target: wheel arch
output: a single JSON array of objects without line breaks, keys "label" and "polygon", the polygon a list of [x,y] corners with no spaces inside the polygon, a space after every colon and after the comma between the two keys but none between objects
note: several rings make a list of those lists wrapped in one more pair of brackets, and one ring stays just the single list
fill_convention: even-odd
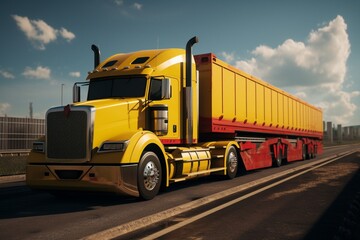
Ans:
[{"label": "wheel arch", "polygon": [[[223,166],[226,166],[227,162],[226,164],[227,159],[226,158],[229,152],[230,147],[233,146],[235,147],[236,152],[238,161],[238,165],[239,167],[243,167],[244,163],[240,153],[240,145],[235,141],[220,141],[216,142],[210,142],[203,144],[203,147],[209,147],[210,149],[215,147],[215,149],[219,149],[222,148],[224,149],[223,156],[224,154],[223,162],[224,160]],[[227,169],[225,168],[223,172],[223,175],[227,175]],[[238,167],[238,171],[239,173],[239,169]]]},{"label": "wheel arch", "polygon": [[143,153],[149,151],[151,151],[155,153],[158,157],[160,161],[161,167],[162,165],[161,171],[162,169],[162,180],[161,185],[166,187],[169,186],[168,171],[167,161],[166,161],[164,153],[158,145],[154,143],[149,143],[151,144],[147,145],[143,151]]},{"label": "wheel arch", "polygon": [[130,147],[127,157],[128,161],[135,163],[139,163],[140,159],[144,152],[151,151],[155,153],[159,159],[162,166],[162,171],[163,177],[162,184],[165,184],[165,187],[169,185],[168,173],[169,169],[166,159],[166,153],[163,145],[158,137],[154,133],[147,131],[142,131],[135,134],[130,141],[128,148]]}]

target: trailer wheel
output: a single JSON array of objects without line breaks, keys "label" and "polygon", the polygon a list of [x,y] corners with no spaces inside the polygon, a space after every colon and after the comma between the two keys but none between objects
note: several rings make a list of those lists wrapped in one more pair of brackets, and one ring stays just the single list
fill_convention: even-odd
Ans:
[{"label": "trailer wheel", "polygon": [[313,157],[313,153],[311,149],[308,149],[307,159],[312,159]]},{"label": "trailer wheel", "polygon": [[315,145],[314,147],[313,158],[316,158],[317,156],[317,146]]},{"label": "trailer wheel", "polygon": [[280,144],[282,143],[278,143],[277,146],[277,156],[274,160],[273,165],[275,167],[280,167],[282,164],[282,152],[278,149],[280,149]]},{"label": "trailer wheel", "polygon": [[232,179],[236,177],[238,169],[238,158],[236,149],[234,146],[230,146],[228,150],[228,153],[226,157],[226,169],[227,175],[226,175],[228,179]]},{"label": "trailer wheel", "polygon": [[141,158],[138,169],[138,188],[141,199],[142,198],[145,200],[149,200],[155,197],[158,193],[161,185],[162,177],[161,172],[162,174],[161,165],[159,159],[154,152],[148,151],[150,152],[144,152]]},{"label": "trailer wheel", "polygon": [[302,160],[306,160],[307,158],[307,148],[305,144],[303,144],[302,147]]}]

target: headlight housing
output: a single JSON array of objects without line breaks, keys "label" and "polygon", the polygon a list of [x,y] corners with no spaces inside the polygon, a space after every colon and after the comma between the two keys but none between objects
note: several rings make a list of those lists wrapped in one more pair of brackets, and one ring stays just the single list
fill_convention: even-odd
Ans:
[{"label": "headlight housing", "polygon": [[102,144],[99,150],[97,151],[100,153],[117,152],[121,152],[125,151],[128,144],[128,141],[119,141],[115,142],[106,142],[102,143]]}]

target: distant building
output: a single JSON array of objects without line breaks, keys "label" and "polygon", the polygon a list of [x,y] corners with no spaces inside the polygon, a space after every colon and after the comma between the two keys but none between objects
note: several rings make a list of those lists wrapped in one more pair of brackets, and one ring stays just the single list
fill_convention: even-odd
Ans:
[{"label": "distant building", "polygon": [[352,126],[348,126],[344,127],[340,124],[338,124],[336,128],[334,126],[332,122],[323,122],[324,128],[324,141],[330,143],[336,142],[337,143],[345,141],[349,141],[360,140],[360,125]]}]

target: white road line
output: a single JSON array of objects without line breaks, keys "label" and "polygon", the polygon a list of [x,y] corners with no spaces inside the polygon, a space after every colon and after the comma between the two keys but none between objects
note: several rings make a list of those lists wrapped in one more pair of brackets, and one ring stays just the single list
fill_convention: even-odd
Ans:
[{"label": "white road line", "polygon": [[93,239],[110,239],[115,238],[140,229],[147,227],[151,225],[191,210],[231,195],[259,185],[275,179],[303,169],[311,167],[317,164],[321,164],[329,160],[337,157],[340,158],[349,155],[359,150],[355,150],[351,151],[348,151],[315,161],[310,162],[301,166],[283,171],[248,183],[228,189],[218,193],[213,194],[209,196],[186,203],[167,210],[148,216],[123,224],[114,227],[88,236],[82,239],[90,240]]},{"label": "white road line", "polygon": [[27,180],[26,179],[26,178],[25,174],[19,174],[21,175],[16,175],[4,176],[0,176],[0,184],[5,183],[19,182]]}]

